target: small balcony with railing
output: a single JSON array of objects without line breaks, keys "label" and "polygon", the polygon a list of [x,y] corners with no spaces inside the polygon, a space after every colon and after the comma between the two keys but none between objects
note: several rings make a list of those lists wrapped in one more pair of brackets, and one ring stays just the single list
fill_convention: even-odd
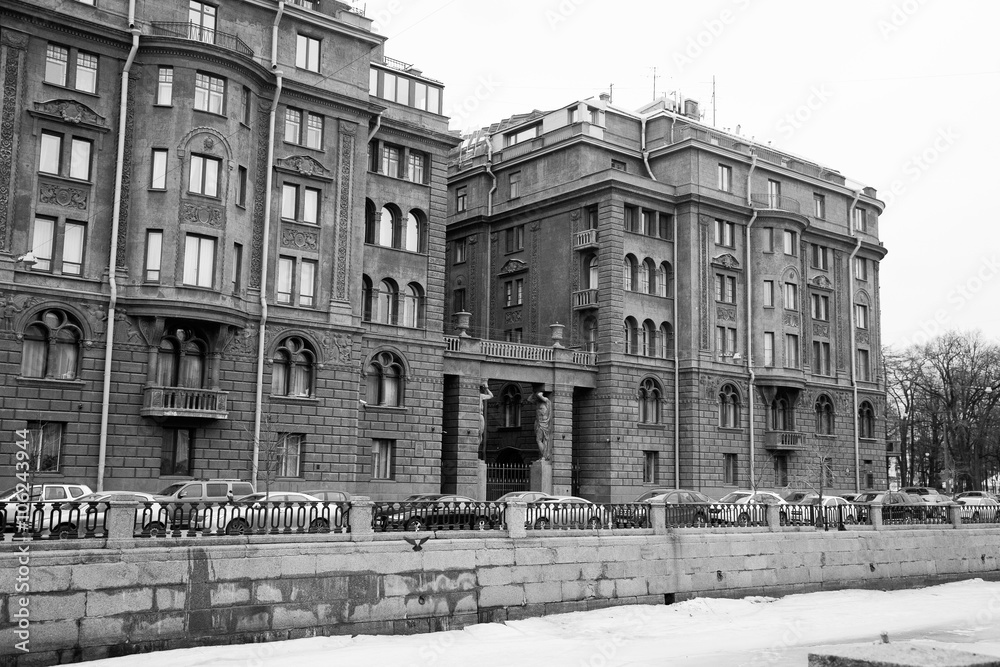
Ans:
[{"label": "small balcony with railing", "polygon": [[574,310],[581,310],[594,309],[598,308],[598,288],[580,290],[573,293],[573,306]]},{"label": "small balcony with railing", "polygon": [[579,250],[595,249],[599,247],[598,241],[599,237],[599,229],[585,229],[574,234],[573,239],[573,250]]},{"label": "small balcony with railing", "polygon": [[144,389],[143,406],[140,411],[140,415],[161,421],[176,420],[184,421],[197,420],[228,420],[227,398],[229,392],[199,388],[155,386],[148,386]]},{"label": "small balcony with railing", "polygon": [[755,208],[769,210],[777,210],[800,214],[801,210],[800,203],[795,199],[785,196],[773,194],[751,194],[751,200]]},{"label": "small balcony with railing", "polygon": [[255,55],[253,50],[236,35],[209,28],[190,22],[163,22],[153,21],[151,25],[151,36],[158,37],[167,37],[209,44],[253,58]]},{"label": "small balcony with railing", "polygon": [[804,441],[803,434],[797,431],[779,430],[769,430],[764,432],[764,448],[768,450],[781,451],[789,451],[801,449]]}]

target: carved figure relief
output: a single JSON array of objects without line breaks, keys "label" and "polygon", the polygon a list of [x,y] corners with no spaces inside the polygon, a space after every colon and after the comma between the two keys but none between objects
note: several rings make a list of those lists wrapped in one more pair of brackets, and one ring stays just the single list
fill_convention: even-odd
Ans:
[{"label": "carved figure relief", "polygon": [[39,186],[39,201],[43,203],[52,204],[74,209],[83,210],[87,208],[88,194],[77,188],[70,187],[42,182]]},{"label": "carved figure relief", "polygon": [[282,228],[281,242],[283,247],[292,247],[314,251],[318,251],[318,241],[316,233],[286,228]]},{"label": "carved figure relief", "polygon": [[181,205],[181,222],[188,223],[205,225],[218,228],[223,226],[223,211],[220,207],[209,205],[202,205],[186,202]]}]

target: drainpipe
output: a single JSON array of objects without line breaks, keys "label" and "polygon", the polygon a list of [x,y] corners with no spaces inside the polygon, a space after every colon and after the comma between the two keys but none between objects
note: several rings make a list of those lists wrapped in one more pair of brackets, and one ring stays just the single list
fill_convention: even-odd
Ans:
[{"label": "drainpipe", "polygon": [[678,314],[678,282],[677,259],[677,216],[674,214],[672,231],[673,245],[672,253],[673,271],[673,302],[672,309],[674,376],[674,452],[675,488],[680,488],[680,455],[679,446],[680,426],[679,421],[680,415],[679,408],[680,404],[679,393],[680,388],[679,377],[679,336],[677,328]]},{"label": "drainpipe", "polygon": [[489,228],[492,224],[493,204],[494,193],[498,190],[498,179],[492,170],[493,152],[493,135],[488,133],[486,142],[487,150],[486,172],[492,177],[493,184],[488,194],[486,248],[486,279],[484,283],[486,287],[484,297],[485,306],[482,312],[486,314],[486,319],[484,332],[480,332],[480,337],[489,339],[490,335],[489,324],[489,313],[491,313],[492,275],[492,250],[490,246],[490,237]]},{"label": "drainpipe", "polygon": [[278,27],[283,13],[285,4],[284,0],[279,0],[277,13],[272,28],[272,45],[271,68],[276,78],[275,91],[269,115],[269,127],[267,136],[268,146],[266,165],[265,203],[264,208],[263,237],[260,298],[261,312],[258,335],[258,350],[252,460],[251,481],[256,489],[259,465],[259,448],[262,411],[263,379],[266,325],[268,312],[267,295],[267,278],[270,238],[269,231],[272,203],[272,194],[274,147],[274,137],[277,109],[283,83],[283,73],[278,69],[277,56]]},{"label": "drainpipe", "polygon": [[649,152],[646,146],[646,129],[647,117],[644,115],[641,119],[641,152],[645,166],[650,177],[653,181],[657,180],[653,174],[648,159]]},{"label": "drainpipe", "polygon": [[746,355],[749,380],[748,404],[749,434],[749,460],[751,476],[755,475],[755,431],[754,426],[755,414],[754,410],[755,398],[755,375],[752,352],[753,313],[751,296],[753,281],[752,277],[751,248],[751,229],[757,217],[757,210],[753,208],[752,197],[752,174],[756,167],[757,157],[755,152],[751,152],[751,163],[747,178],[747,203],[752,209],[752,215],[746,229],[745,246],[746,298],[747,326],[746,345]]},{"label": "drainpipe", "polygon": [[488,198],[487,217],[492,216],[493,210],[493,198],[497,188],[497,178],[492,169],[493,150],[492,147],[492,135],[487,135],[487,152],[486,171],[490,176],[492,178],[493,184],[488,193]]},{"label": "drainpipe", "polygon": [[115,171],[115,181],[109,254],[108,282],[110,295],[107,317],[107,324],[103,379],[103,384],[98,466],[96,486],[98,492],[103,491],[103,485],[107,451],[109,408],[114,335],[115,331],[117,292],[116,274],[118,243],[118,233],[123,179],[125,138],[127,127],[127,103],[129,87],[129,74],[138,48],[140,31],[135,25],[135,0],[129,0],[128,26],[132,36],[132,46],[122,72],[119,114],[118,142]]},{"label": "drainpipe", "polygon": [[854,209],[861,195],[861,190],[856,190],[851,204],[847,213],[847,221],[849,234],[856,238],[856,243],[848,262],[849,290],[848,303],[849,307],[850,320],[851,381],[853,401],[853,410],[855,474],[855,492],[860,492],[860,448],[858,414],[858,395],[856,357],[856,319],[855,308],[853,299],[855,287],[854,261],[861,245],[861,238],[856,236],[852,218]]}]

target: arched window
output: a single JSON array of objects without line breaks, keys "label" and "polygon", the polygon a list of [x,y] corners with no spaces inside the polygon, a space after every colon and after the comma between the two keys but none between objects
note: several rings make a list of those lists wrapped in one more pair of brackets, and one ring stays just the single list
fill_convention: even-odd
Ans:
[{"label": "arched window", "polygon": [[362,279],[362,321],[372,321],[374,298],[374,293],[372,281],[370,277],[363,274]]},{"label": "arched window", "polygon": [[657,294],[658,284],[658,271],[653,259],[647,258],[643,264],[643,272],[646,276],[646,289],[642,291],[652,295]]},{"label": "arched window", "polygon": [[657,294],[662,297],[671,297],[673,294],[673,270],[670,262],[664,262],[660,264],[659,275],[657,281]]},{"label": "arched window", "polygon": [[875,416],[873,407],[868,401],[864,401],[859,405],[858,414],[859,437],[869,439],[874,438],[875,428]]},{"label": "arched window", "polygon": [[771,425],[771,430],[780,431],[784,431],[791,430],[790,417],[790,406],[788,400],[783,397],[776,397],[771,402],[770,407]]},{"label": "arched window", "polygon": [[637,289],[638,279],[638,275],[637,261],[635,257],[631,255],[626,255],[623,264],[623,289],[626,291],[633,291]]},{"label": "arched window", "polygon": [[656,356],[656,328],[653,322],[649,320],[645,320],[642,325],[641,356]]},{"label": "arched window", "polygon": [[400,224],[400,216],[395,208],[387,205],[382,207],[378,225],[378,236],[377,243],[382,246],[389,247],[400,247],[400,241],[398,231]]},{"label": "arched window", "polygon": [[659,334],[657,338],[658,356],[665,359],[673,357],[673,329],[671,324],[665,322],[660,325]]},{"label": "arched window", "polygon": [[406,251],[426,253],[426,243],[427,225],[426,216],[418,209],[411,209],[407,215],[404,222],[403,237],[403,246]]},{"label": "arched window", "polygon": [[378,212],[375,203],[370,199],[366,199],[365,218],[365,237],[364,242],[368,244],[376,244],[378,241]]},{"label": "arched window", "polygon": [[395,407],[403,406],[403,384],[404,380],[403,365],[397,356],[390,352],[383,351],[376,354],[368,365],[366,373],[366,386],[367,402],[372,405]]},{"label": "arched window", "polygon": [[66,380],[76,378],[78,373],[80,348],[83,337],[82,328],[69,314],[61,310],[51,309],[40,312],[25,329],[22,346],[21,376],[27,377],[61,379]]},{"label": "arched window", "polygon": [[597,343],[598,323],[596,317],[588,316],[583,323],[583,334],[586,345],[586,352],[597,352]]},{"label": "arched window", "polygon": [[292,336],[283,340],[277,349],[273,358],[272,381],[271,395],[301,397],[308,397],[313,395],[313,382],[315,363],[315,354],[307,341],[300,337]]},{"label": "arched window", "polygon": [[816,427],[815,434],[824,435],[834,435],[834,417],[833,404],[830,398],[825,394],[819,396],[815,405]]},{"label": "arched window", "polygon": [[661,421],[661,404],[662,390],[658,382],[651,378],[646,378],[641,384],[638,392],[639,414],[639,419],[640,423],[649,424],[659,424]]},{"label": "arched window", "polygon": [[387,324],[397,324],[398,320],[398,301],[399,293],[398,288],[392,280],[387,279],[380,282],[377,306],[377,314],[376,321]]},{"label": "arched window", "polygon": [[624,322],[625,350],[625,354],[638,354],[638,323],[633,317],[627,317]]},{"label": "arched window", "polygon": [[403,296],[403,315],[402,326],[414,328],[421,328],[425,325],[424,312],[424,293],[421,286],[416,283],[411,283],[407,286]]},{"label": "arched window", "polygon": [[598,285],[599,267],[597,255],[593,253],[589,253],[583,257],[583,277],[584,285],[583,289],[597,289]]},{"label": "arched window", "polygon": [[160,342],[157,360],[157,382],[160,386],[171,387],[202,388],[206,386],[206,368],[207,344],[190,329],[178,328],[164,335]]},{"label": "arched window", "polygon": [[520,388],[516,385],[511,384],[504,387],[501,393],[501,403],[503,407],[503,411],[504,427],[515,427],[520,426],[521,405],[522,399]]},{"label": "arched window", "polygon": [[721,388],[718,396],[719,402],[719,426],[727,428],[735,428],[739,426],[740,422],[740,399],[736,388],[731,384],[726,384]]}]

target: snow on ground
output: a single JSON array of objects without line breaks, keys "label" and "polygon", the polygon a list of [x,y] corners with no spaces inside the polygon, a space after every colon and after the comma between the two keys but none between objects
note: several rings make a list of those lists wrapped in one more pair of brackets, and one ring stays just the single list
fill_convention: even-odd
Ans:
[{"label": "snow on ground", "polygon": [[458,631],[406,636],[320,637],[269,643],[184,649],[81,663],[93,667],[125,667],[140,664],[144,667],[375,667],[593,667],[670,665],[674,667],[805,667],[808,654],[836,644],[878,642],[883,631],[892,642],[911,641],[1000,657],[1000,583],[976,579],[920,589],[890,591],[850,590],[793,595],[780,598],[758,597],[726,599],[699,598],[667,606],[628,606],[508,622],[474,625]]}]

